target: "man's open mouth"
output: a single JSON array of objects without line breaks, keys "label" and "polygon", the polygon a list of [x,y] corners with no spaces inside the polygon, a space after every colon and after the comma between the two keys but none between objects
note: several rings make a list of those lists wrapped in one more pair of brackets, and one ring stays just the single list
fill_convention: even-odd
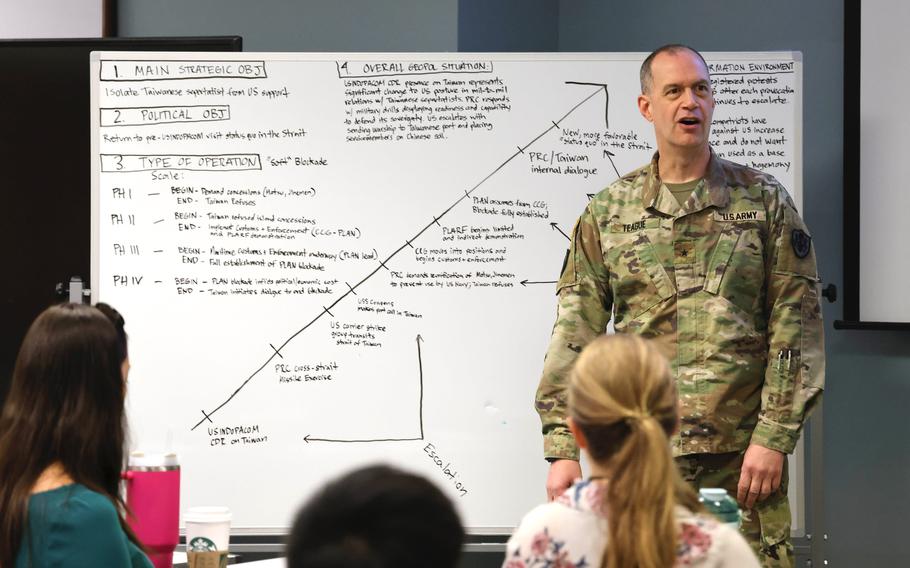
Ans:
[{"label": "man's open mouth", "polygon": [[680,123],[687,125],[695,125],[700,123],[700,120],[696,118],[692,117],[687,117],[680,119]]}]

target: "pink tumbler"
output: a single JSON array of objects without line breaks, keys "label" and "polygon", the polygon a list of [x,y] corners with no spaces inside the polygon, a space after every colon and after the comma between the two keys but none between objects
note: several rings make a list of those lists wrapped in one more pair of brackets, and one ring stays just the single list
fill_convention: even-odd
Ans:
[{"label": "pink tumbler", "polygon": [[180,468],[175,454],[149,454],[135,452],[130,455],[127,471],[122,475],[126,482],[127,505],[130,512],[128,523],[149,552],[150,559],[156,568],[172,568],[174,551],[179,541]]}]

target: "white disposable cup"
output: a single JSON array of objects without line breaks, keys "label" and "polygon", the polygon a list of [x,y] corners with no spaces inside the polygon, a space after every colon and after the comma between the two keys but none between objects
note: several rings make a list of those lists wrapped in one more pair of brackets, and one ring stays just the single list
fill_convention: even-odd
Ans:
[{"label": "white disposable cup", "polygon": [[187,510],[184,516],[186,531],[187,552],[194,551],[199,552],[213,550],[228,551],[231,519],[231,514],[228,507],[192,507]]}]

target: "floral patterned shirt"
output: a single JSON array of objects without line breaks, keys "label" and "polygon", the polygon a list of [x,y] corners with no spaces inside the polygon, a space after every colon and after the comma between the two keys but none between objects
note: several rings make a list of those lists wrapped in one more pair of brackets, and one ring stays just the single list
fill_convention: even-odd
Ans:
[{"label": "floral patterned shirt", "polygon": [[[608,520],[603,505],[606,482],[597,480],[579,480],[554,502],[538,506],[526,515],[508,542],[503,568],[599,568],[607,544]],[[708,516],[696,515],[681,506],[677,508],[677,517],[680,528],[675,567],[698,568],[758,568],[759,564],[748,545],[736,530]]]}]

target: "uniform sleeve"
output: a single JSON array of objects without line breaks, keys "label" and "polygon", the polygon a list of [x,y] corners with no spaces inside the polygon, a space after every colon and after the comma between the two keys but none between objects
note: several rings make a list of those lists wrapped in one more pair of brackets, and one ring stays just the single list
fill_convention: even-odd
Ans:
[{"label": "uniform sleeve", "polygon": [[535,399],[535,407],[541,419],[544,442],[544,454],[545,458],[579,459],[578,449],[566,424],[567,381],[569,371],[581,349],[593,339],[604,332],[610,317],[613,302],[609,293],[608,274],[604,262],[598,226],[589,206],[575,225],[565,265],[557,286],[558,302],[557,315]]},{"label": "uniform sleeve", "polygon": [[78,568],[95,568],[103,566],[120,567],[128,567],[132,565],[131,555],[127,545],[127,539],[120,525],[117,513],[113,505],[102,496],[94,495],[87,497],[77,497],[69,500],[66,504],[67,510],[54,525],[49,541],[49,552],[53,553],[50,565],[55,567]]},{"label": "uniform sleeve", "polygon": [[766,307],[768,326],[768,357],[762,390],[762,397],[758,423],[753,433],[751,442],[772,449],[791,454],[795,446],[802,426],[811,409],[819,400],[823,388],[825,371],[822,315],[819,300],[815,246],[807,229],[786,192],[780,187],[777,209],[772,217],[765,257],[768,261]]}]

